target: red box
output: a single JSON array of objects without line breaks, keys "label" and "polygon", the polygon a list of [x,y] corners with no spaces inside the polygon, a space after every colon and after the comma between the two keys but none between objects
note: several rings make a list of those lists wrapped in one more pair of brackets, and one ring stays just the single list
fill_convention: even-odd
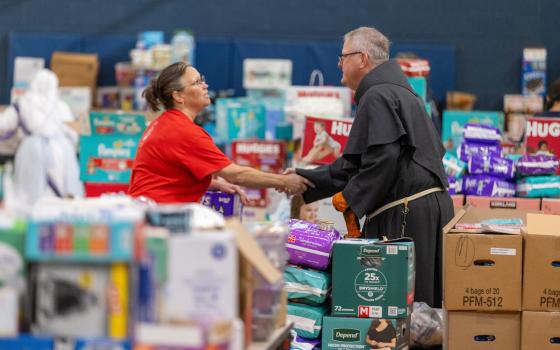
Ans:
[{"label": "red box", "polygon": [[[238,140],[232,142],[232,161],[238,165],[248,166],[262,171],[274,173],[280,173],[285,169],[286,153],[286,142],[282,141],[246,140]],[[267,207],[266,189],[251,189],[246,191],[249,198],[249,206],[260,207]]]},{"label": "red box", "polygon": [[[526,136],[525,140],[527,153],[530,154],[538,152],[549,152],[554,154],[558,157],[560,157],[560,120],[556,118],[529,117],[527,121],[526,131],[525,132]],[[560,176],[560,168],[556,173]]]},{"label": "red box", "polygon": [[471,205],[477,208],[485,208],[494,209],[498,208],[503,209],[508,209],[521,210],[531,212],[540,211],[541,205],[539,198],[505,198],[489,197],[467,196],[466,199],[466,203]]},{"label": "red box", "polygon": [[84,184],[86,197],[98,197],[103,194],[112,193],[122,193],[127,194],[129,185],[120,183],[98,183],[86,182]]},{"label": "red box", "polygon": [[544,214],[560,215],[560,199],[556,199],[544,198],[542,200],[542,205],[541,207]]},{"label": "red box", "polygon": [[305,123],[304,134],[302,144],[302,163],[307,164],[329,164],[338,158],[343,153],[353,123],[353,119],[335,119],[321,118],[306,116]]}]

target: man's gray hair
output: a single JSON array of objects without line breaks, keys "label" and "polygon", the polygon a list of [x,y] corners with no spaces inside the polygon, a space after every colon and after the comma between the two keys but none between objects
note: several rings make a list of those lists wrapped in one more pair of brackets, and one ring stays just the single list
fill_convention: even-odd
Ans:
[{"label": "man's gray hair", "polygon": [[389,58],[389,49],[390,43],[386,36],[373,27],[361,27],[345,34],[344,40],[350,42],[355,50],[359,50],[367,52],[370,60],[374,64],[378,64],[387,61]]}]

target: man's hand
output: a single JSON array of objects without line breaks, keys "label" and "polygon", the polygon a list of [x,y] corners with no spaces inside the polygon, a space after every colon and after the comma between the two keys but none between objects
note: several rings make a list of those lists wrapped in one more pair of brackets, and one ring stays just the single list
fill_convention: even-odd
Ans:
[{"label": "man's hand", "polygon": [[245,191],[239,186],[230,183],[222,179],[213,179],[210,185],[209,189],[223,192],[233,194],[235,193],[239,195],[242,204],[246,206],[249,202],[248,196]]},{"label": "man's hand", "polygon": [[315,186],[314,184],[305,178],[296,174],[294,169],[294,172],[287,173],[285,170],[284,175],[283,187],[276,188],[278,191],[286,193],[290,195],[298,195],[304,193],[309,187],[314,188]]}]

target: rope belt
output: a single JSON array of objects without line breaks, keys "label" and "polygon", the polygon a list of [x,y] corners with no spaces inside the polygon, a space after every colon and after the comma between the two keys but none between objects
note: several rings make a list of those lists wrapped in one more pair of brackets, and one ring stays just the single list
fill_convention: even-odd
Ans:
[{"label": "rope belt", "polygon": [[446,190],[441,187],[435,187],[417,193],[413,195],[391,202],[385,205],[366,216],[366,222],[372,219],[381,213],[387,210],[400,205],[403,204],[404,206],[402,213],[403,215],[403,219],[401,231],[401,237],[405,236],[404,235],[404,231],[406,226],[406,216],[409,212],[408,203],[415,200],[433,193],[438,192],[443,192]]}]

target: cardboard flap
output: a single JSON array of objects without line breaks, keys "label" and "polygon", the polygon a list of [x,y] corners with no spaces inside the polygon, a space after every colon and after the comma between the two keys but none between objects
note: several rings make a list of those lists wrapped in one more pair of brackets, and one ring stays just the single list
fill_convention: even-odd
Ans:
[{"label": "cardboard flap", "polygon": [[227,219],[225,227],[234,232],[236,244],[238,249],[241,254],[269,283],[273,284],[279,282],[283,276],[281,272],[272,264],[254,238],[243,226],[238,219]]},{"label": "cardboard flap", "polygon": [[450,221],[448,224],[444,226],[443,231],[444,233],[448,233],[465,215],[469,209],[473,207],[469,204],[467,204],[462,208],[460,209]]},{"label": "cardboard flap", "polygon": [[536,214],[527,214],[527,227],[528,235],[535,235],[560,236],[560,216],[556,215]]}]

